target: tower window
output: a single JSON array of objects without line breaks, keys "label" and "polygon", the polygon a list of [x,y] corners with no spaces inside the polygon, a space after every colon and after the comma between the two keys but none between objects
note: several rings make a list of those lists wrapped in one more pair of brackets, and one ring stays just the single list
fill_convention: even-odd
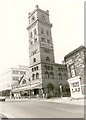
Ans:
[{"label": "tower window", "polygon": [[32,74],[32,80],[36,79],[35,78],[35,74]]},{"label": "tower window", "polygon": [[51,40],[47,39],[47,42],[50,43],[50,41]]},{"label": "tower window", "polygon": [[38,66],[36,67],[37,69],[38,71]]},{"label": "tower window", "polygon": [[44,30],[45,29],[41,28],[41,34],[44,34]]},{"label": "tower window", "polygon": [[49,35],[49,32],[50,31],[46,30],[46,35]]},{"label": "tower window", "polygon": [[34,70],[34,68],[32,68],[32,73]]},{"label": "tower window", "polygon": [[33,41],[31,41],[31,46],[33,43]]},{"label": "tower window", "polygon": [[34,57],[33,62],[36,62],[36,58],[35,59]]},{"label": "tower window", "polygon": [[32,31],[30,34],[31,39],[33,36]]},{"label": "tower window", "polygon": [[39,79],[39,73],[36,73],[36,79]]},{"label": "tower window", "polygon": [[46,70],[45,74],[45,78],[47,78],[48,80],[49,76],[49,74]]},{"label": "tower window", "polygon": [[37,38],[35,38],[34,41],[34,43],[37,42]]},{"label": "tower window", "polygon": [[50,76],[53,80],[54,78],[54,73],[52,72],[50,72]]},{"label": "tower window", "polygon": [[41,38],[42,42],[45,42],[45,38],[41,37],[43,38]]},{"label": "tower window", "polygon": [[47,55],[46,60],[46,61],[50,61],[50,59]]},{"label": "tower window", "polygon": [[37,33],[36,29],[34,29],[34,35],[38,34]]},{"label": "tower window", "polygon": [[60,72],[58,75],[58,79],[61,80],[62,80],[62,74]]},{"label": "tower window", "polygon": [[51,66],[51,70],[53,70],[53,66]]}]

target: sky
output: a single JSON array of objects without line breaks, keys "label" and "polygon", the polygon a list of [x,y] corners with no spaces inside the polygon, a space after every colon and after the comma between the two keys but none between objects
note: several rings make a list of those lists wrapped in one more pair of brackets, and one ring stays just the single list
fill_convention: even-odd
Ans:
[{"label": "sky", "polygon": [[28,32],[26,29],[28,25],[28,13],[33,11],[35,9],[35,5],[39,5],[39,8],[45,10],[49,10],[50,20],[50,21],[53,25],[52,30],[52,36],[54,47],[55,62],[58,63],[62,63],[63,59],[64,61],[64,56],[81,45],[84,45],[84,0],[0,0],[0,73],[5,70],[11,67],[17,66],[18,65],[22,65],[29,66],[29,48],[28,50],[29,44],[28,46],[29,42]]}]

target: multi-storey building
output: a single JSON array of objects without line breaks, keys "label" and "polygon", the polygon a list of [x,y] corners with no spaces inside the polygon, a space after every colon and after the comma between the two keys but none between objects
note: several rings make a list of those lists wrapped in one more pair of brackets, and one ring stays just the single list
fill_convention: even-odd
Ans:
[{"label": "multi-storey building", "polygon": [[79,47],[68,54],[64,57],[65,61],[67,65],[68,73],[68,81],[70,85],[71,97],[74,98],[79,98],[86,97],[85,94],[86,96],[86,88],[85,90],[86,84],[86,48],[85,46],[81,46]]},{"label": "multi-storey building", "polygon": [[[52,95],[59,96],[60,94],[60,88],[61,90],[63,95],[63,92],[66,96],[69,89],[68,87],[67,76],[67,68],[65,64],[59,64],[55,63],[54,54],[54,50],[52,38],[52,33],[51,31],[52,25],[50,22],[49,16],[49,12],[48,10],[46,11],[40,9],[38,5],[37,5],[35,10],[33,12],[28,14],[29,24],[27,28],[29,36],[29,58],[30,64],[28,74],[28,81],[26,75],[23,74],[25,73],[21,74],[24,75],[17,86],[14,85],[12,91],[13,93],[18,92],[20,93],[25,91],[25,94],[27,91],[27,95],[29,94],[33,94],[34,92],[34,95],[42,93],[47,94],[45,93]],[[17,79],[18,80],[19,78],[18,73],[20,72],[16,72],[14,69],[14,73],[17,75],[13,76],[13,79]],[[26,83],[25,81],[26,79]]]},{"label": "multi-storey building", "polygon": [[[49,12],[48,10],[46,11],[40,9],[37,5],[35,10],[33,12],[28,14],[29,24],[27,28],[29,35],[29,58],[30,64],[29,69],[30,67],[29,78],[30,83],[31,81],[31,86],[34,82],[36,83],[40,81],[40,82],[42,85],[41,89],[37,88],[34,88],[33,90],[35,94],[40,92],[37,91],[43,91],[45,93],[50,93],[54,92],[56,95],[56,89],[60,89],[59,88],[60,85],[64,86],[64,84],[67,84],[67,70],[66,65],[62,64],[56,64],[54,58],[54,50],[53,46],[52,35],[51,31],[52,25],[50,22],[49,17]],[[23,91],[23,88],[22,89]]]},{"label": "multi-storey building", "polygon": [[28,76],[29,72],[29,68],[30,67],[26,66],[19,65],[19,66],[11,68],[3,72],[0,76],[0,94],[8,96],[11,94],[12,87],[16,86],[14,85],[16,84],[17,86],[18,82],[19,81],[20,81],[23,75],[24,75]]}]

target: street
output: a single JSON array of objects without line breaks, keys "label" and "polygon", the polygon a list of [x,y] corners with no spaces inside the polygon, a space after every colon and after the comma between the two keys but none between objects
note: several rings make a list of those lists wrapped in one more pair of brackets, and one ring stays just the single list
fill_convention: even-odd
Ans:
[{"label": "street", "polygon": [[1,112],[6,115],[9,115],[10,117],[17,118],[84,118],[84,107],[79,105],[62,104],[58,103],[52,103],[44,101],[36,100],[29,100],[27,101],[12,101],[0,102],[0,109],[1,107],[0,112]]}]

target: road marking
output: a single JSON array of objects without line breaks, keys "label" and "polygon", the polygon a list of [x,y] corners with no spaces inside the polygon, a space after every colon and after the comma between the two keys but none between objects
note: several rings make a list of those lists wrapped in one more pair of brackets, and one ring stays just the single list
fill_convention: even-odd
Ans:
[{"label": "road marking", "polygon": [[7,113],[2,113],[8,118],[15,118],[13,116]]}]

